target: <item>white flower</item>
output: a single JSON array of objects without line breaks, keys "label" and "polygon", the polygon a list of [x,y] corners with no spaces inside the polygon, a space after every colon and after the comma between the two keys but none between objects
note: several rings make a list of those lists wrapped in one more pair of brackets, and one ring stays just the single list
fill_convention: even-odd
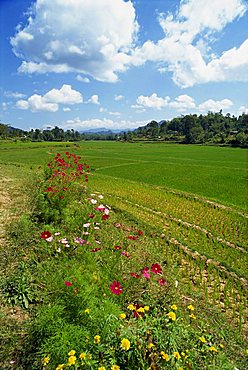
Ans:
[{"label": "white flower", "polygon": [[98,201],[94,199],[90,199],[90,200],[92,204],[96,204],[97,202]]},{"label": "white flower", "polygon": [[86,228],[90,227],[90,223],[87,223],[83,224],[83,227]]},{"label": "white flower", "polygon": [[65,244],[65,247],[69,248],[71,246],[69,244]]},{"label": "white flower", "polygon": [[98,197],[99,199],[103,199],[104,198],[103,195],[99,195]]},{"label": "white flower", "polygon": [[60,242],[63,244],[67,244],[68,242],[66,238],[63,238]]},{"label": "white flower", "polygon": [[46,241],[51,242],[53,241],[53,237],[51,236],[47,238],[46,237]]},{"label": "white flower", "polygon": [[57,252],[61,253],[59,252],[61,252],[61,248],[59,248],[61,247],[57,248]]},{"label": "white flower", "polygon": [[55,232],[54,235],[56,236],[60,235],[60,232]]}]

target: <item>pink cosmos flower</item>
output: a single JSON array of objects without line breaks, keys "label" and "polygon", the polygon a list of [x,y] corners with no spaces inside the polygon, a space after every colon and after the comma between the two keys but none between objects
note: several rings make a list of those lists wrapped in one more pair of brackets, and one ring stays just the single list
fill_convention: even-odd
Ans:
[{"label": "pink cosmos flower", "polygon": [[162,270],[161,266],[157,263],[156,263],[152,265],[151,268],[152,272],[155,274],[162,274]]},{"label": "pink cosmos flower", "polygon": [[127,253],[129,252],[124,251],[122,252],[121,253],[121,254],[129,259],[130,257],[131,256]]},{"label": "pink cosmos flower", "polygon": [[72,283],[70,281],[66,281],[64,282],[67,287],[72,286]]},{"label": "pink cosmos flower", "polygon": [[151,278],[150,277],[150,275],[149,271],[150,271],[148,267],[144,267],[146,268],[143,268],[141,272],[142,272],[143,276],[147,279]]},{"label": "pink cosmos flower", "polygon": [[110,284],[110,289],[113,294],[119,295],[123,293],[123,288],[120,284],[120,282],[118,282],[115,280],[114,282]]},{"label": "pink cosmos flower", "polygon": [[106,214],[102,215],[102,220],[107,220],[110,216]]}]

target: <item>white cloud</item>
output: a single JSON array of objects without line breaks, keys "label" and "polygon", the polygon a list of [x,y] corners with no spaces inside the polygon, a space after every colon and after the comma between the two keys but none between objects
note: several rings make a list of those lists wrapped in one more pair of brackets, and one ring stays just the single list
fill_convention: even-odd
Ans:
[{"label": "white cloud", "polygon": [[81,75],[77,75],[76,78],[76,80],[81,81],[79,82],[90,83],[90,79],[86,77],[82,77]]},{"label": "white cloud", "polygon": [[68,112],[72,110],[68,107],[64,107],[63,110],[64,112]]},{"label": "white cloud", "polygon": [[72,89],[70,84],[68,85],[64,84],[59,91],[58,89],[53,89],[44,95],[43,99],[47,102],[51,102],[63,104],[78,104],[83,102],[83,98],[80,92],[77,91]]},{"label": "white cloud", "polygon": [[59,126],[65,129],[72,129],[72,128],[79,131],[85,129],[101,128],[116,129],[122,129],[124,130],[130,128],[128,129],[136,128],[140,126],[143,126],[147,124],[147,120],[137,121],[122,120],[114,121],[110,119],[105,118],[101,119],[96,118],[94,119],[83,120],[78,117],[77,118],[70,120],[68,120],[61,125]]},{"label": "white cloud", "polygon": [[16,106],[17,108],[25,110],[29,109],[33,112],[43,111],[52,112],[56,112],[58,109],[58,104],[54,103],[49,103],[44,100],[43,97],[37,94],[34,94],[26,100],[21,100],[17,101]]},{"label": "white cloud", "polygon": [[141,108],[146,107],[160,110],[162,108],[168,105],[168,103],[170,99],[168,96],[164,98],[160,97],[158,97],[156,93],[154,93],[150,96],[144,96],[142,95],[137,98],[136,101],[138,105],[134,105],[131,107],[136,108]]},{"label": "white cloud", "polygon": [[99,100],[99,96],[95,94],[96,95],[92,95],[91,98],[86,102],[89,103],[90,103],[98,105],[100,104]]},{"label": "white cloud", "polygon": [[108,115],[116,116],[120,116],[121,115],[120,112],[110,112],[112,111],[108,112],[110,114]]},{"label": "white cloud", "polygon": [[120,101],[124,99],[124,96],[122,95],[115,95],[114,98],[115,101]]},{"label": "white cloud", "polygon": [[221,109],[224,110],[230,108],[233,104],[233,102],[229,99],[225,99],[218,101],[212,100],[214,99],[210,99],[202,103],[198,106],[199,111],[206,112],[210,111],[217,112],[221,110]]},{"label": "white cloud", "polygon": [[71,104],[69,105],[81,103],[83,100],[81,93],[77,91],[72,89],[70,85],[63,85],[60,90],[58,89],[53,89],[49,91],[43,96],[36,94],[32,95],[26,100],[18,100],[16,104],[17,108],[25,110],[29,109],[33,112],[43,111],[52,112],[56,112],[59,108],[59,104]]},{"label": "white cloud", "polygon": [[248,39],[238,48],[234,48],[223,52],[222,56],[218,57],[212,52],[211,41],[216,32],[221,32],[228,23],[233,22],[235,18],[242,17],[248,7],[244,0],[214,0],[210,1],[200,0],[183,0],[176,15],[168,14],[160,14],[159,18],[159,22],[165,34],[164,38],[156,42],[146,41],[142,46],[135,49],[130,62],[134,65],[141,65],[148,61],[158,62],[158,70],[160,73],[171,72],[174,83],[182,87],[189,87],[199,83],[205,83],[211,81],[248,81],[248,58],[247,47]]},{"label": "white cloud", "polygon": [[99,111],[100,113],[107,112],[107,109],[102,107],[100,107]]},{"label": "white cloud", "polygon": [[171,101],[169,104],[170,107],[175,109],[181,112],[185,111],[189,109],[195,108],[196,106],[195,102],[193,98],[187,95],[181,95],[176,98],[175,97],[175,101]]},{"label": "white cloud", "polygon": [[245,106],[240,106],[238,110],[237,115],[242,115],[243,113],[248,114],[248,105],[247,107]]},{"label": "white cloud", "polygon": [[26,97],[26,95],[22,93],[9,91],[7,91],[3,94],[7,97],[16,99],[20,99]]},{"label": "white cloud", "polygon": [[129,53],[135,39],[139,27],[135,17],[135,10],[131,1],[117,0],[103,0],[99,1],[79,0],[37,0],[33,7],[32,13],[26,26],[22,30],[18,26],[16,35],[10,40],[14,53],[23,60],[19,71],[25,73],[39,73],[54,72],[58,73],[69,72],[75,72],[90,75],[97,80],[111,82],[118,81],[117,73],[125,71],[129,58]]}]

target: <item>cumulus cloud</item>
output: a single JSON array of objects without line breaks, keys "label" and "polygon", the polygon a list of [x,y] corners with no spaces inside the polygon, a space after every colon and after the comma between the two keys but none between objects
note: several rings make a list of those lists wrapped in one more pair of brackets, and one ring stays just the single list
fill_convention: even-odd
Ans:
[{"label": "cumulus cloud", "polygon": [[196,106],[195,102],[193,98],[187,95],[181,95],[177,97],[176,96],[175,101],[171,101],[169,104],[170,107],[175,109],[181,112],[185,111],[189,109],[195,108]]},{"label": "cumulus cloud", "polygon": [[10,91],[7,91],[3,94],[7,97],[16,99],[20,99],[26,97],[26,95],[22,93]]},{"label": "cumulus cloud", "polygon": [[120,101],[124,99],[124,96],[120,94],[121,95],[115,95],[114,98],[115,101]]},{"label": "cumulus cloud", "polygon": [[99,100],[99,96],[95,94],[96,95],[92,95],[91,98],[86,102],[89,103],[90,103],[98,105],[100,104]]},{"label": "cumulus cloud", "polygon": [[54,72],[58,73],[73,72],[89,75],[100,81],[115,82],[118,78],[116,73],[126,71],[126,65],[129,59],[129,54],[137,34],[138,28],[134,7],[131,1],[117,0],[104,0],[98,1],[80,0],[37,0],[32,9],[27,25],[22,29],[18,26],[16,35],[10,39],[15,55],[23,60],[18,72],[29,73],[39,73]]},{"label": "cumulus cloud", "polygon": [[158,97],[156,93],[154,93],[150,96],[144,96],[142,95],[140,96],[136,99],[137,105],[131,106],[134,108],[140,108],[144,107],[156,109],[160,110],[162,108],[168,105],[168,103],[170,99],[168,96],[164,98],[160,97]]},{"label": "cumulus cloud", "polygon": [[49,91],[43,96],[36,94],[32,95],[26,100],[18,100],[16,104],[17,108],[25,110],[30,110],[33,112],[43,111],[52,112],[56,112],[59,108],[59,104],[67,104],[71,105],[76,104],[83,102],[83,98],[80,92],[72,89],[70,85],[64,85],[59,89],[53,89]]},{"label": "cumulus cloud", "polygon": [[148,61],[158,62],[158,69],[160,73],[171,72],[173,81],[181,87],[189,87],[199,83],[204,83],[212,81],[248,81],[248,56],[247,49],[248,39],[243,42],[240,46],[224,51],[222,55],[218,57],[212,52],[211,43],[211,39],[217,32],[221,32],[227,24],[244,15],[248,7],[244,0],[214,0],[210,1],[200,0],[183,0],[176,14],[160,14],[159,19],[159,23],[165,34],[164,38],[155,42],[148,40],[141,47],[137,47],[133,53],[131,61],[133,65],[141,65]]},{"label": "cumulus cloud", "polygon": [[65,129],[74,129],[80,131],[80,130],[98,128],[119,129],[129,129],[136,128],[140,126],[143,126],[147,124],[147,121],[141,120],[143,121],[136,121],[122,120],[114,121],[110,119],[105,118],[101,119],[95,118],[94,119],[82,120],[81,118],[77,117],[78,118],[68,120],[63,123],[63,124],[59,126]]},{"label": "cumulus cloud", "polygon": [[233,102],[229,99],[225,99],[218,101],[211,99],[208,100],[202,103],[198,106],[199,111],[205,112],[210,111],[216,112],[222,110],[220,109],[224,110],[230,108],[233,104]]},{"label": "cumulus cloud", "polygon": [[90,79],[86,77],[80,76],[82,75],[77,75],[76,77],[76,81],[77,80],[81,82],[88,83],[90,82]]}]

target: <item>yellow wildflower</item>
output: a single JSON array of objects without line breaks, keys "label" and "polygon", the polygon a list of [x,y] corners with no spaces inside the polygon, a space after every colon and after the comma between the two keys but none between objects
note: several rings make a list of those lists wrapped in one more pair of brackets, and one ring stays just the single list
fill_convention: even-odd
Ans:
[{"label": "yellow wildflower", "polygon": [[208,341],[203,337],[199,337],[199,339],[202,343],[206,343]]},{"label": "yellow wildflower", "polygon": [[134,310],[137,308],[132,304],[129,304],[127,307],[128,309],[133,311]]},{"label": "yellow wildflower", "polygon": [[50,359],[49,357],[45,357],[43,360],[43,365],[45,366],[49,363]]},{"label": "yellow wildflower", "polygon": [[178,370],[183,370],[183,368],[181,367],[179,367]]},{"label": "yellow wildflower", "polygon": [[76,356],[70,356],[68,359],[68,366],[71,366],[75,364],[76,362]]},{"label": "yellow wildflower", "polygon": [[196,320],[196,317],[193,313],[189,315],[189,317],[195,320]]},{"label": "yellow wildflower", "polygon": [[102,366],[97,369],[99,370],[105,370],[107,369],[103,366]]},{"label": "yellow wildflower", "polygon": [[88,352],[87,357],[90,361],[92,359],[92,355],[89,353]]},{"label": "yellow wildflower", "polygon": [[123,338],[121,342],[121,347],[122,349],[127,351],[128,350],[130,349],[130,341],[128,339],[124,338]]},{"label": "yellow wildflower", "polygon": [[150,307],[148,306],[144,306],[144,310],[147,311],[149,311]]},{"label": "yellow wildflower", "polygon": [[145,311],[143,307],[141,307],[137,309],[137,312],[144,313]]},{"label": "yellow wildflower", "polygon": [[68,356],[74,356],[76,352],[75,350],[71,350],[68,354]]},{"label": "yellow wildflower", "polygon": [[171,307],[171,309],[176,310],[177,310],[177,307],[174,303]]},{"label": "yellow wildflower", "polygon": [[177,320],[176,319],[176,314],[174,312],[170,312],[166,315],[173,321]]},{"label": "yellow wildflower", "polygon": [[64,364],[61,364],[57,366],[56,369],[57,370],[63,370],[65,366]]},{"label": "yellow wildflower", "polygon": [[100,343],[101,338],[100,340],[101,337],[99,335],[95,335],[97,336],[94,336],[94,343],[96,344]]},{"label": "yellow wildflower", "polygon": [[117,365],[113,365],[111,368],[111,370],[120,370],[120,367]]},{"label": "yellow wildflower", "polygon": [[181,352],[181,354],[184,358],[184,361],[188,356],[183,352]]},{"label": "yellow wildflower", "polygon": [[125,319],[126,318],[126,314],[125,313],[121,313],[120,315],[119,313],[119,318],[121,319]]},{"label": "yellow wildflower", "polygon": [[220,347],[223,348],[224,348],[224,345],[223,344],[219,344]]},{"label": "yellow wildflower", "polygon": [[194,306],[193,305],[189,305],[187,308],[192,311],[194,311]]},{"label": "yellow wildflower", "polygon": [[156,346],[152,343],[149,343],[148,345],[148,349],[152,349],[150,348],[154,347]]},{"label": "yellow wildflower", "polygon": [[79,356],[80,359],[83,360],[86,358],[86,353],[84,352],[82,352]]},{"label": "yellow wildflower", "polygon": [[88,308],[83,311],[88,314],[90,313],[90,308],[89,310]]},{"label": "yellow wildflower", "polygon": [[213,352],[218,352],[218,351],[214,346],[210,346],[212,347],[209,347],[209,350]]},{"label": "yellow wildflower", "polygon": [[246,355],[248,355],[248,349],[245,351]]},{"label": "yellow wildflower", "polygon": [[168,361],[166,362],[170,361],[170,358],[168,354],[167,354],[163,351],[161,351],[160,354],[164,360]]},{"label": "yellow wildflower", "polygon": [[178,353],[180,352],[173,352],[173,356],[178,360],[182,359],[181,358],[180,354]]}]

